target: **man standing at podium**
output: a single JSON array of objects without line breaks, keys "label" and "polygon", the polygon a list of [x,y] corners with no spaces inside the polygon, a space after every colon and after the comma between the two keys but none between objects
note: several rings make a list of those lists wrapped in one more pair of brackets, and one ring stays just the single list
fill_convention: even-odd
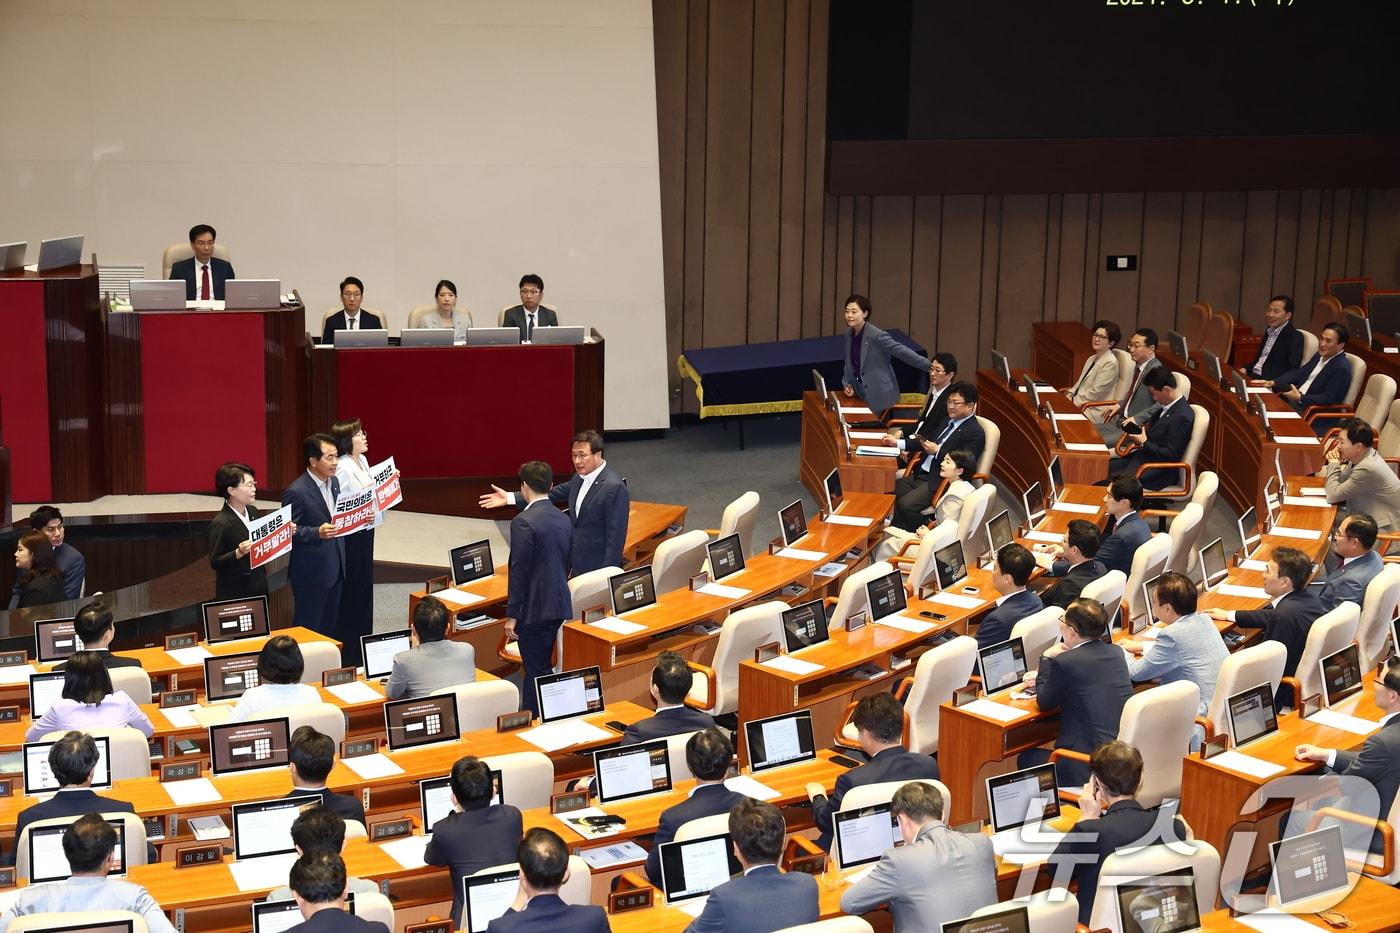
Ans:
[{"label": "man standing at podium", "polygon": [[184,280],[186,284],[186,301],[225,300],[225,281],[237,277],[229,261],[213,257],[216,233],[212,225],[200,224],[190,228],[189,237],[194,256],[171,264],[170,280]]},{"label": "man standing at podium", "polygon": [[324,634],[333,634],[338,620],[338,610],[345,569],[343,541],[334,536],[334,505],[339,493],[339,483],[335,476],[338,459],[335,440],[327,434],[315,434],[304,439],[302,451],[308,468],[288,486],[280,502],[290,508],[295,529],[289,569],[289,576],[294,598],[294,624]]}]

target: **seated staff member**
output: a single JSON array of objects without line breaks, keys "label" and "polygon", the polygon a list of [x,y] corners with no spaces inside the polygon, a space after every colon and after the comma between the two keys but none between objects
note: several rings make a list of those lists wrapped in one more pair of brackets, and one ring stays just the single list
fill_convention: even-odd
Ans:
[{"label": "seated staff member", "polygon": [[1266,330],[1256,357],[1245,369],[1249,378],[1272,381],[1284,373],[1298,368],[1301,362],[1304,343],[1301,332],[1292,324],[1295,307],[1293,300],[1288,295],[1277,295],[1270,298],[1266,312]]},{"label": "seated staff member", "polygon": [[896,480],[894,493],[896,497],[893,526],[911,533],[926,520],[922,512],[931,504],[936,485],[933,479],[934,466],[939,464],[945,451],[963,450],[969,454],[973,462],[973,472],[964,477],[970,481],[985,447],[985,432],[976,417],[976,407],[979,397],[977,387],[965,382],[952,384],[946,393],[948,418],[934,438],[923,443],[924,454],[907,475]]},{"label": "seated staff member", "polygon": [[264,645],[259,653],[257,666],[258,684],[244,692],[235,705],[230,718],[233,723],[261,719],[266,711],[286,706],[320,702],[320,695],[315,687],[300,682],[305,668],[303,656],[296,641],[287,635],[273,635]]},{"label": "seated staff member", "polygon": [[975,910],[997,902],[995,858],[990,838],[984,834],[953,831],[943,822],[946,802],[936,788],[920,782],[911,782],[896,790],[891,803],[891,812],[897,821],[904,846],[888,849],[868,874],[846,890],[841,899],[842,912],[858,916],[887,903],[893,913],[895,933],[940,930],[946,922],[971,915]]},{"label": "seated staff member", "polygon": [[521,304],[510,308],[504,312],[503,326],[508,327],[514,326],[519,329],[522,342],[532,341],[534,329],[540,326],[548,327],[557,326],[558,322],[556,313],[551,309],[541,305],[544,283],[540,276],[533,274],[526,274],[519,280],[519,292]]},{"label": "seated staff member", "polygon": [[1376,522],[1368,515],[1358,511],[1350,513],[1332,534],[1333,552],[1338,561],[1337,566],[1327,574],[1318,598],[1324,612],[1330,611],[1343,601],[1350,601],[1362,606],[1366,589],[1372,579],[1379,574],[1384,565],[1382,558],[1373,549],[1378,533]]},{"label": "seated staff member", "polygon": [[[1174,374],[1163,366],[1148,373],[1144,380],[1153,399],[1161,407],[1141,429],[1128,431],[1127,436],[1138,446],[1125,456],[1111,458],[1108,471],[1110,480],[1117,475],[1135,475],[1142,464],[1152,462],[1177,462],[1183,460],[1191,438],[1195,417],[1194,411],[1178,392]],[[1143,488],[1156,490],[1181,483],[1180,469],[1155,468],[1144,471],[1139,479]]]},{"label": "seated staff member", "polygon": [[371,330],[384,329],[385,325],[379,316],[362,308],[364,286],[361,280],[349,275],[340,284],[339,290],[343,308],[327,318],[324,323],[321,344],[332,344],[334,340],[334,332],[341,330]]},{"label": "seated staff member", "polygon": [[807,794],[812,803],[813,819],[821,834],[817,842],[823,849],[830,850],[833,836],[833,815],[839,811],[844,794],[853,787],[896,780],[939,779],[939,767],[931,756],[910,751],[902,746],[904,717],[902,705],[890,693],[882,692],[863,697],[856,706],[851,721],[856,726],[860,747],[868,759],[866,764],[842,773],[837,778],[834,789],[828,797],[822,785],[812,782],[806,785]]},{"label": "seated staff member", "polygon": [[[115,634],[113,613],[99,598],[79,610],[74,620],[76,637],[82,642],[85,651],[96,656],[109,671],[117,668],[142,666],[139,659],[115,655],[109,650]],[[60,663],[54,666],[55,670],[63,669],[64,665]]]},{"label": "seated staff member", "polygon": [[[1059,624],[1061,641],[1042,656],[1038,671],[1026,675],[1025,684],[1036,688],[1035,701],[1041,711],[1060,710],[1060,727],[1053,746],[1089,754],[1100,745],[1117,737],[1122,709],[1133,690],[1122,648],[1098,640],[1107,631],[1108,619],[1103,607],[1095,600],[1080,598],[1070,604]],[[1060,786],[1079,786],[1087,780],[1088,768],[1079,761],[1059,760],[1055,767]],[[1052,756],[1049,748],[1033,748],[1018,755],[1018,768],[1025,768],[1044,763]]]},{"label": "seated staff member", "polygon": [[569,878],[569,854],[562,839],[550,830],[536,826],[526,834],[516,848],[516,861],[520,867],[520,887],[515,901],[505,914],[488,923],[487,933],[607,933],[610,927],[605,911],[597,905],[567,905],[559,896],[559,889]]},{"label": "seated staff member", "polygon": [[390,933],[388,927],[381,922],[365,920],[346,911],[347,875],[345,864],[340,854],[324,851],[317,851],[300,856],[289,871],[289,885],[305,922],[288,929],[297,933]]},{"label": "seated staff member", "polygon": [[1105,507],[1108,515],[1096,558],[1108,571],[1118,570],[1129,576],[1136,549],[1152,537],[1152,531],[1139,513],[1143,497],[1143,487],[1136,477],[1129,475],[1119,475],[1111,480],[1104,498]]},{"label": "seated staff member", "polygon": [[334,740],[309,725],[302,725],[295,730],[289,740],[289,771],[293,787],[286,797],[314,794],[320,797],[322,804],[344,820],[352,820],[364,825],[366,821],[363,803],[358,795],[331,792],[326,786],[327,778],[334,765],[335,747]]},{"label": "seated staff member", "polygon": [[923,452],[923,444],[919,438],[932,438],[937,436],[948,417],[946,402],[946,391],[955,380],[958,366],[956,357],[952,353],[940,352],[932,355],[929,370],[929,388],[923,407],[911,428],[904,434],[892,429],[893,433],[884,435],[881,439],[882,445],[899,447],[906,455]]},{"label": "seated staff member", "polygon": [[715,723],[713,717],[702,711],[686,706],[684,702],[692,686],[692,672],[684,657],[673,651],[663,651],[658,656],[651,675],[649,691],[656,706],[654,715],[627,726],[621,745],[634,744],[713,727]]},{"label": "seated staff member", "polygon": [[1400,527],[1400,480],[1374,447],[1376,435],[1370,425],[1357,417],[1341,421],[1342,434],[1337,445],[1327,452],[1325,468],[1325,496],[1330,504],[1345,504],[1348,513],[1362,512],[1372,517],[1379,531],[1393,531]]},{"label": "seated staff member", "polygon": [[[48,761],[50,771],[61,787],[51,797],[24,809],[17,816],[14,836],[17,842],[29,824],[42,820],[80,816],[86,814],[135,813],[132,803],[99,795],[91,790],[93,772],[99,760],[99,750],[94,737],[78,731],[68,731],[49,748]],[[4,855],[4,865],[15,865],[15,852],[12,850]]]},{"label": "seated staff member", "polygon": [[1352,374],[1350,362],[1344,352],[1350,333],[1344,324],[1334,322],[1325,326],[1319,337],[1317,353],[1302,366],[1283,373],[1273,380],[1272,389],[1298,411],[1318,405],[1342,405],[1350,386]]},{"label": "seated staff member", "polygon": [[172,263],[169,280],[183,280],[186,284],[186,301],[225,300],[225,282],[236,277],[230,262],[213,256],[216,236],[215,228],[206,224],[197,224],[189,230],[189,242],[195,256]]},{"label": "seated staff member", "polygon": [[67,598],[64,590],[62,574],[57,567],[49,540],[43,532],[30,530],[22,534],[16,544],[15,561],[17,582],[11,601],[10,608],[26,608],[62,602]]},{"label": "seated staff member", "polygon": [[[1121,340],[1121,330],[1115,322],[1104,320],[1095,322],[1091,335],[1092,355],[1087,359],[1074,386],[1064,388],[1064,392],[1075,405],[1082,406],[1090,402],[1110,401],[1118,378],[1118,357],[1112,352]],[[1097,423],[1103,420],[1102,409],[1095,408],[1087,413],[1090,420]]]},{"label": "seated staff member", "polygon": [[724,782],[734,752],[732,742],[719,728],[711,727],[693,734],[685,745],[687,768],[697,781],[686,800],[661,812],[645,867],[646,875],[653,885],[662,885],[660,857],[661,845],[673,841],[679,827],[692,820],[728,812],[746,799],[745,795],[729,790]]},{"label": "seated staff member", "polygon": [[1036,566],[1033,555],[1021,544],[1013,542],[1002,547],[996,554],[996,564],[993,574],[993,586],[1000,595],[991,611],[984,616],[977,629],[976,636],[979,647],[987,647],[1009,639],[1014,625],[1021,620],[1044,608],[1041,598],[1025,588]]},{"label": "seated staff member", "polygon": [[1043,605],[1065,608],[1078,598],[1084,586],[1107,573],[1107,569],[1096,557],[1101,541],[1099,530],[1090,521],[1074,518],[1067,527],[1064,549],[1057,554],[1058,559],[1052,565],[1052,575],[1056,566],[1064,565],[1063,575],[1056,584],[1041,594]]},{"label": "seated staff member", "polygon": [[433,596],[426,596],[414,608],[410,629],[410,649],[394,655],[386,692],[389,699],[420,698],[439,693],[454,685],[473,682],[476,676],[474,647],[470,643],[451,640],[446,637],[452,614],[445,604]]},{"label": "seated staff member", "polygon": [[450,773],[450,785],[454,811],[431,827],[432,836],[423,854],[427,865],[451,867],[453,896],[452,917],[456,929],[462,926],[462,879],[482,869],[508,863],[513,857],[522,838],[523,826],[521,810],[509,804],[491,805],[493,783],[489,765],[470,754],[455,762]]},{"label": "seated staff member", "polygon": [[[976,473],[976,459],[966,450],[950,450],[940,459],[939,478],[949,483],[934,503],[933,519],[935,523],[951,522],[956,524],[960,517],[963,505],[976,489],[969,480]],[[910,540],[923,537],[929,529],[924,522],[929,517],[921,514],[920,522],[912,532],[904,530],[892,524],[886,528],[872,559],[877,562],[897,553]]]},{"label": "seated staff member", "polygon": [[[35,509],[29,516],[29,524],[33,530],[42,532],[48,539],[53,555],[54,564],[62,576],[64,599],[81,599],[85,575],[85,559],[77,549],[66,543],[66,531],[61,511],[53,505],[44,505]],[[16,578],[9,607],[17,609],[27,575],[21,572]]]},{"label": "seated staff member", "polygon": [[50,732],[78,729],[132,727],[149,738],[155,731],[150,720],[125,692],[114,691],[109,673],[101,658],[96,653],[81,651],[69,657],[64,667],[64,681],[61,695],[38,720],[32,722],[26,733],[26,741],[36,741]]},{"label": "seated staff member", "polygon": [[1128,421],[1134,426],[1145,424],[1160,406],[1153,400],[1145,385],[1145,376],[1162,365],[1156,355],[1158,336],[1154,329],[1143,327],[1133,332],[1129,339],[1127,350],[1134,364],[1134,369],[1129,386],[1122,399],[1117,400],[1113,405],[1102,408],[1103,421],[1096,426],[1108,446],[1112,447],[1116,445],[1122,433],[1121,425]]},{"label": "seated staff member", "polygon": [[464,308],[457,308],[457,288],[450,280],[440,280],[435,287],[435,306],[420,318],[415,326],[419,328],[452,328],[455,341],[465,341],[467,330],[473,323],[470,311]]},{"label": "seated staff member", "polygon": [[[291,825],[290,832],[297,856],[315,852],[342,854],[345,840],[346,820],[324,805],[311,805],[303,808]],[[380,889],[375,881],[350,876],[347,880],[347,893],[378,893]],[[289,885],[272,890],[267,897],[267,901],[280,901],[291,900],[295,897]]]},{"label": "seated staff member", "polygon": [[262,515],[253,504],[257,494],[256,476],[252,468],[240,462],[226,462],[216,470],[215,481],[216,492],[224,497],[224,505],[211,521],[208,538],[209,563],[215,572],[215,598],[219,600],[246,598],[268,594],[266,566],[251,569],[251,552],[250,524]]},{"label": "seated staff member", "polygon": [[862,295],[852,294],[845,300],[843,316],[847,327],[843,360],[842,391],[846,397],[858,397],[864,400],[877,417],[896,403],[900,394],[898,383],[890,361],[892,356],[922,371],[931,365],[928,359],[891,337],[883,330],[869,323],[872,310],[869,299]]}]

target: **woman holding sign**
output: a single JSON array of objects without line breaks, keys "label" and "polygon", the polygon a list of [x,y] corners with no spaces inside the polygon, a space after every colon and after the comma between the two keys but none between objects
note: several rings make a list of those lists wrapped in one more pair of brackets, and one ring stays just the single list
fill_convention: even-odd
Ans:
[{"label": "woman holding sign", "polygon": [[[360,636],[371,634],[373,629],[373,586],[374,530],[383,520],[383,514],[376,512],[372,526],[350,534],[344,538],[345,556],[345,581],[341,592],[338,624],[335,636],[343,641],[343,662],[347,667],[362,665]],[[329,433],[335,440],[339,454],[336,470],[341,498],[373,488],[374,484],[366,456],[368,449],[367,435],[358,417],[335,422]]]},{"label": "woman holding sign", "polygon": [[224,506],[211,521],[208,540],[209,562],[215,573],[215,598],[219,600],[246,598],[268,594],[266,567],[251,568],[249,555],[252,545],[249,532],[251,523],[261,516],[253,504],[257,490],[253,468],[243,463],[230,462],[222,465],[216,470],[215,489],[225,500]]}]

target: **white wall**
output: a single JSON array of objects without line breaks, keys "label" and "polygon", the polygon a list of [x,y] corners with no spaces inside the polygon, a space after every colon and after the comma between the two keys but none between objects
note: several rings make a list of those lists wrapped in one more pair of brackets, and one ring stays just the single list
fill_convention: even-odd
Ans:
[{"label": "white wall", "polygon": [[397,329],[412,306],[431,303],[435,280],[451,278],[479,324],[492,323],[503,305],[518,303],[516,282],[525,271],[539,273],[564,322],[593,325],[607,337],[606,428],[663,427],[667,419],[662,263],[651,10],[648,0],[243,0],[231,4],[182,0],[0,0],[0,83],[5,89],[0,137],[0,242],[27,239],[33,260],[40,238],[82,232],[103,263],[141,263],[158,276],[161,251],[199,221],[215,225],[241,277],[277,277],[307,298],[309,322],[338,301],[337,283],[350,273],[366,281],[366,305],[388,310]]}]

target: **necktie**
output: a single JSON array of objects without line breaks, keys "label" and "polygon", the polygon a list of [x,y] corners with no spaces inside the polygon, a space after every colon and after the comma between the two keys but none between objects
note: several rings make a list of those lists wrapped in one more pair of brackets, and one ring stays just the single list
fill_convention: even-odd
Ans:
[{"label": "necktie", "polygon": [[1120,404],[1120,413],[1126,417],[1129,413],[1128,412],[1129,405],[1132,399],[1141,376],[1143,370],[1139,367],[1135,367],[1134,376],[1127,393]]},{"label": "necktie", "polygon": [[533,331],[535,324],[535,316],[534,312],[528,313],[527,322],[526,341],[532,340]]},{"label": "necktie", "polygon": [[[945,426],[943,430],[935,441],[939,453],[941,453],[941,448],[955,429],[956,423],[950,420]],[[930,472],[934,461],[934,455],[925,455],[921,466],[924,472]]]},{"label": "necktie", "polygon": [[202,275],[201,300],[209,300],[211,297],[211,288],[209,268],[208,263],[202,265]]}]

